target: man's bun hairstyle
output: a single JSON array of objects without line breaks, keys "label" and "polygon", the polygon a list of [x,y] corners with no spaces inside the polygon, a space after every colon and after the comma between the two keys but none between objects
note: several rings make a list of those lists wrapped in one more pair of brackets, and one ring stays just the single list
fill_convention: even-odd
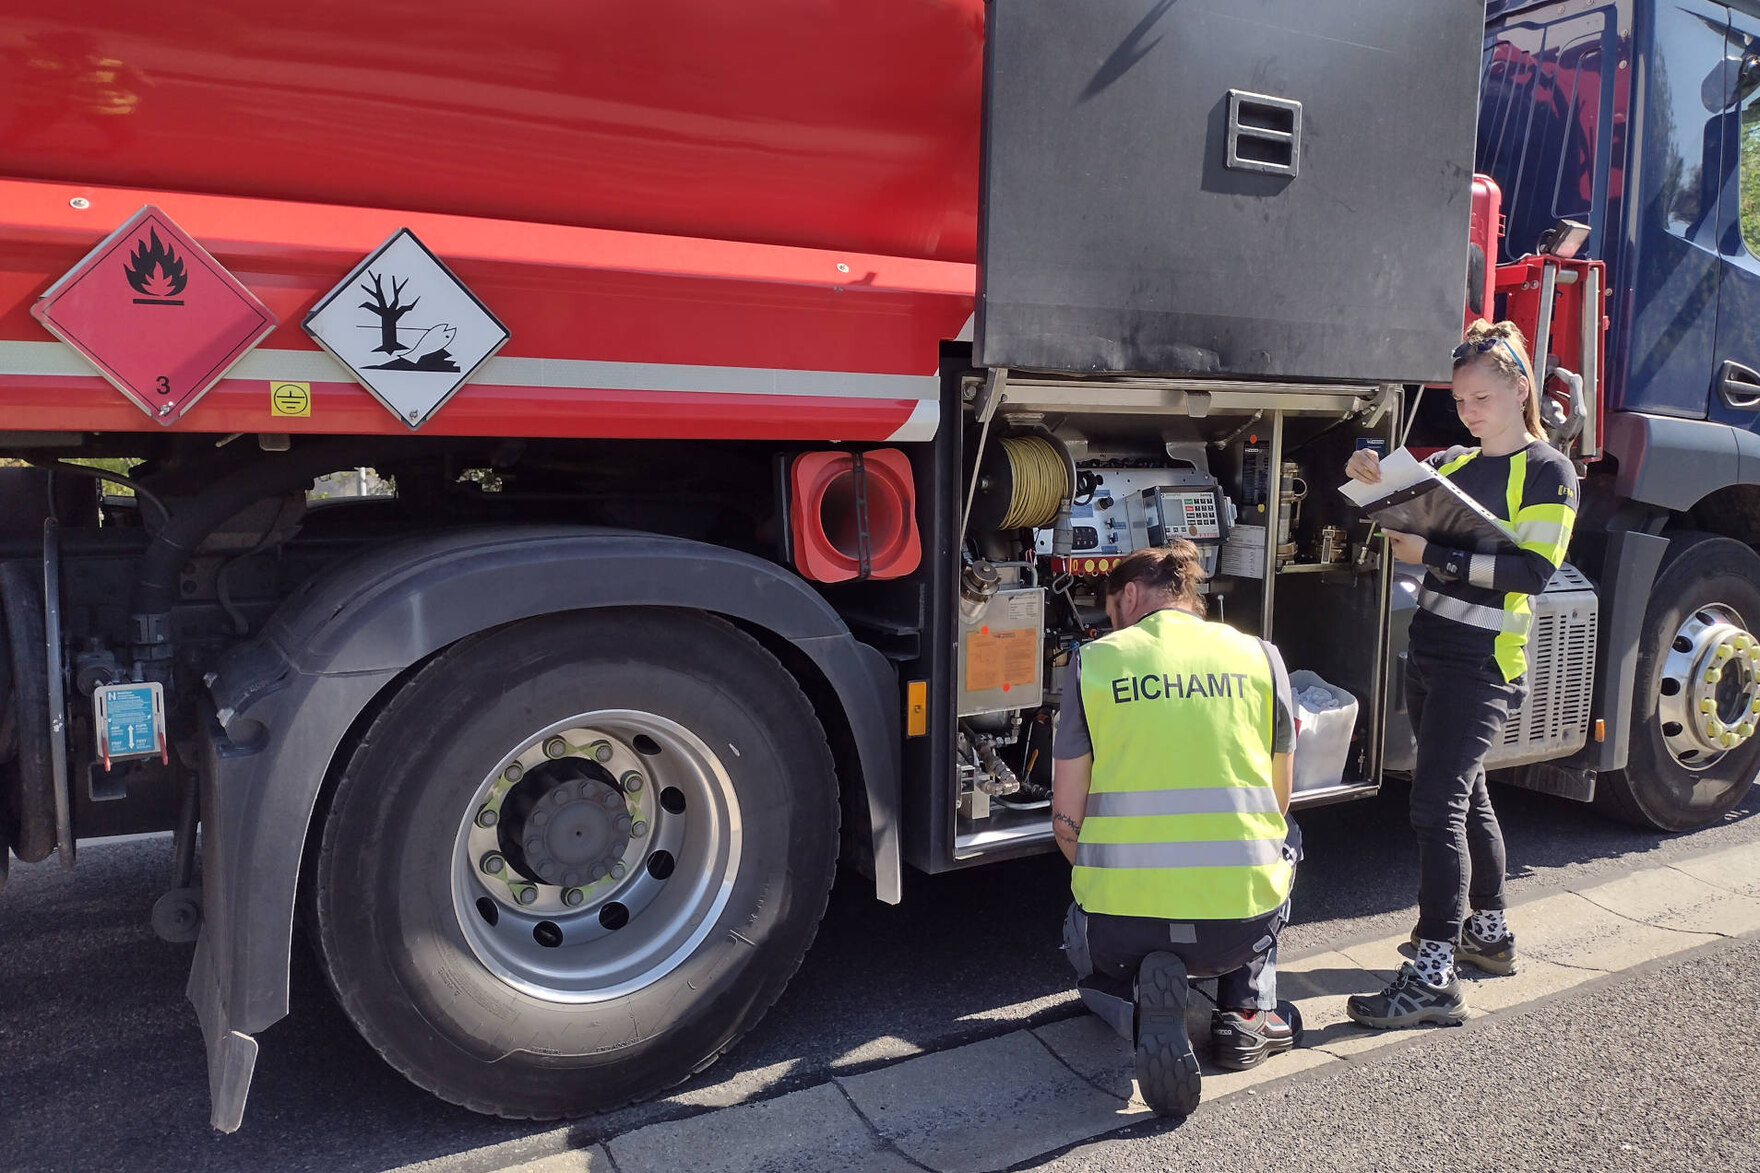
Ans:
[{"label": "man's bun hairstyle", "polygon": [[1106,596],[1111,597],[1134,581],[1144,591],[1169,593],[1177,604],[1202,615],[1206,612],[1204,600],[1197,587],[1206,580],[1201,552],[1195,544],[1185,538],[1176,538],[1164,546],[1146,548],[1124,556],[1107,575],[1105,581]]}]

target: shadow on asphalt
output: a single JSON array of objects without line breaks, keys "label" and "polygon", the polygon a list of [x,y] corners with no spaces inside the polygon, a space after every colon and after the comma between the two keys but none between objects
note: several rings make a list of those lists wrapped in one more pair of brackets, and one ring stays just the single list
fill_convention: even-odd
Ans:
[{"label": "shadow on asphalt", "polygon": [[[148,911],[169,870],[169,844],[158,841],[88,848],[71,877],[47,865],[16,869],[0,910],[0,1168],[115,1169],[383,1170],[422,1161],[467,1170],[472,1149],[556,1130],[558,1125],[494,1121],[445,1104],[410,1085],[377,1058],[338,1011],[308,950],[296,948],[291,1015],[261,1035],[262,1050],[243,1130],[227,1138],[208,1130],[206,1073],[199,1034],[183,993],[191,947],[160,943],[147,925]],[[840,876],[817,942],[783,997],[761,1024],[720,1063],[678,1090],[700,1093],[726,1083],[741,1094],[771,1095],[872,1066],[907,1048],[939,1049],[1078,1012],[1058,945],[1058,927],[1069,896],[1062,861],[1043,856],[934,877],[910,873],[901,906],[880,905],[860,876]],[[1301,814],[1308,857],[1298,877],[1292,934],[1332,932],[1330,922],[1367,920],[1409,908],[1416,890],[1416,857],[1405,821],[1406,788],[1391,783],[1381,797]],[[1613,824],[1578,804],[1496,788],[1515,883],[1544,883],[1551,873],[1601,860],[1609,869],[1648,865],[1676,839]],[[661,1102],[608,1112],[566,1126],[568,1142],[579,1145],[701,1108]],[[1752,831],[1737,827],[1728,837],[1712,829],[1675,850],[1704,851]],[[1750,819],[1758,800],[1752,797],[1728,822]]]}]

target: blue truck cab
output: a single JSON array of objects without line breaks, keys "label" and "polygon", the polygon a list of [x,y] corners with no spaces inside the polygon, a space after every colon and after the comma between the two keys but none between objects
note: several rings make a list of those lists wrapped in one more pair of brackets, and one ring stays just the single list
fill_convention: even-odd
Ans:
[{"label": "blue truck cab", "polygon": [[1532,252],[1543,232],[1563,218],[1589,225],[1581,254],[1606,263],[1606,341],[1602,373],[1606,453],[1586,466],[1579,535],[1570,559],[1594,580],[1602,604],[1595,705],[1602,721],[1594,740],[1564,769],[1553,763],[1537,786],[1588,797],[1633,821],[1675,830],[1704,824],[1738,802],[1757,771],[1752,682],[1746,668],[1724,672],[1704,656],[1759,622],[1760,528],[1760,346],[1760,4],[1698,0],[1531,3],[1490,1],[1487,12],[1475,167],[1499,184],[1505,221],[1499,263]]}]

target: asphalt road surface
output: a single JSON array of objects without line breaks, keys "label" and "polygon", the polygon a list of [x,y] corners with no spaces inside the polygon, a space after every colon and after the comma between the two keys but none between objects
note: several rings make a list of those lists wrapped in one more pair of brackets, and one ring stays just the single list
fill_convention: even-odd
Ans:
[{"label": "asphalt road surface", "polygon": [[[208,1129],[206,1070],[199,1032],[183,991],[192,946],[167,945],[153,936],[146,917],[170,870],[169,843],[163,839],[83,845],[77,872],[17,865],[0,899],[0,1170],[386,1170],[417,1163],[437,1171],[487,1169],[503,1163],[480,1150],[524,1138],[532,1155],[574,1147],[718,1105],[791,1091],[926,1051],[934,1051],[1079,1013],[1057,945],[1068,872],[1053,858],[1018,861],[940,877],[909,875],[902,906],[880,906],[855,875],[841,878],[817,942],[783,999],[731,1054],[665,1101],[610,1112],[562,1126],[498,1122],[446,1105],[404,1082],[360,1040],[337,1009],[307,953],[297,947],[290,1016],[260,1036],[261,1054],[242,1131],[225,1137]],[[1308,858],[1296,882],[1296,919],[1283,941],[1291,954],[1343,937],[1396,933],[1408,926],[1416,887],[1416,856],[1404,818],[1405,788],[1391,783],[1381,797],[1301,815]],[[1650,835],[1610,822],[1576,804],[1499,788],[1494,795],[1507,831],[1512,897],[1760,839],[1759,794],[1718,826],[1687,836]],[[1622,1046],[1595,1034],[1593,1011],[1544,1009],[1495,1030],[1545,1030],[1524,1045]],[[1197,1117],[1182,1129],[1123,1140],[1147,1168],[1189,1164],[1191,1150],[1180,1148],[1210,1117]],[[1489,1055],[1471,1053],[1481,1031],[1448,1043],[1462,1054],[1436,1078],[1470,1089]],[[1072,1169],[1112,1167],[1083,1149],[1065,1155]],[[1714,1055],[1716,1032],[1680,1046]],[[1299,1129],[1278,1146],[1286,1155],[1303,1151]],[[1368,1116],[1387,1112],[1388,1093],[1380,1088]],[[1617,992],[1572,994],[1586,1006]],[[1635,1035],[1626,1042],[1634,1054],[1655,1044]],[[1635,1058],[1628,1077],[1641,1082],[1648,1070]],[[1537,1083],[1531,1094],[1540,1100],[1559,1093]],[[1365,1149],[1366,1168],[1386,1155]],[[1560,1078],[1548,1067],[1535,1080]]]},{"label": "asphalt road surface", "polygon": [[1518,1014],[1495,1016],[1458,1030],[1416,1032],[1408,1044],[1364,1062],[1339,1064],[1204,1107],[1180,1124],[1156,1121],[1030,1166],[1048,1173],[1114,1173],[1118,1170],[1204,1169],[1206,1173],[1248,1173],[1297,1168],[1306,1173],[1412,1173],[1422,1170],[1480,1169],[1509,1173],[1744,1173],[1760,1168],[1760,1132],[1753,1120],[1752,1092],[1760,1071],[1760,1044],[1753,1027],[1760,1014],[1760,987],[1750,979],[1760,966],[1760,941],[1748,939],[1701,949],[1689,958],[1621,973]]}]

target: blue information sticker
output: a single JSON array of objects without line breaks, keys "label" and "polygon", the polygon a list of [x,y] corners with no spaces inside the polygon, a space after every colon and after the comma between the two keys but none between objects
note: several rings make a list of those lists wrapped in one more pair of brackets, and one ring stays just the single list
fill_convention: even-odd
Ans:
[{"label": "blue information sticker", "polygon": [[1378,456],[1385,456],[1387,452],[1387,441],[1385,437],[1358,437],[1355,442],[1355,450],[1361,450],[1368,449],[1376,452]]},{"label": "blue information sticker", "polygon": [[159,685],[149,684],[105,686],[102,690],[103,740],[109,757],[116,758],[159,753],[158,705]]}]

